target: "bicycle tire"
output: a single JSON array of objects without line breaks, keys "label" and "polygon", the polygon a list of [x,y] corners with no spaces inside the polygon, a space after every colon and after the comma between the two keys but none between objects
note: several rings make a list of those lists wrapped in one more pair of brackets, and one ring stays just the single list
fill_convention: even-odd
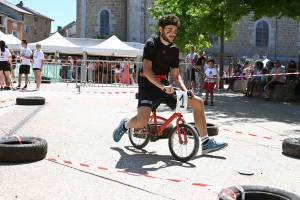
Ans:
[{"label": "bicycle tire", "polygon": [[[134,131],[134,128],[130,128],[128,131],[129,139],[132,145],[137,149],[142,149],[149,143],[150,139],[150,138],[149,134],[139,134],[139,132],[143,130],[149,132],[150,128],[150,126],[148,123],[145,127],[138,129],[138,133],[137,131]],[[135,139],[139,139],[138,138],[141,137],[140,139],[144,139],[144,141],[142,141],[142,142],[138,144],[139,143],[135,142]]]},{"label": "bicycle tire", "polygon": [[[197,132],[194,128],[194,127],[188,124],[180,124],[180,130],[186,129],[188,138],[192,139],[193,137],[194,141],[193,148],[191,152],[186,156],[181,156],[176,153],[174,149],[174,143],[176,140],[176,138],[174,137],[178,136],[177,127],[176,125],[169,137],[169,149],[172,155],[175,159],[179,161],[186,162],[192,159],[198,153],[199,147],[199,137]],[[181,151],[176,151],[181,153],[185,150],[187,150],[186,145],[186,144],[179,144],[179,142],[178,140],[178,144],[181,146],[177,149],[181,149]],[[181,132],[182,136],[184,136],[183,132],[182,134]],[[184,145],[183,147],[182,149],[182,145]]]}]

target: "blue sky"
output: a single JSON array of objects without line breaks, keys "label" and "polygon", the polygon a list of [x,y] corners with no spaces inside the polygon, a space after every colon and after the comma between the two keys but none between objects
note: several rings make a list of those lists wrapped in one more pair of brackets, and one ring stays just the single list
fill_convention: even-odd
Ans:
[{"label": "blue sky", "polygon": [[[23,6],[26,7],[30,8],[54,20],[51,25],[51,32],[55,32],[57,30],[57,26],[61,26],[63,27],[73,21],[76,21],[76,0],[48,0],[50,1],[42,0],[23,0]],[[13,4],[17,4],[21,1],[19,0],[6,0]]]}]

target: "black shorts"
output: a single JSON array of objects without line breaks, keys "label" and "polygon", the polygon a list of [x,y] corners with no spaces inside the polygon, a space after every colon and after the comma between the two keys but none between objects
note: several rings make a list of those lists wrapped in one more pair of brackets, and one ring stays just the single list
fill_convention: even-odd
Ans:
[{"label": "black shorts", "polygon": [[19,74],[29,74],[30,72],[30,65],[20,65],[19,72]]},{"label": "black shorts", "polygon": [[143,77],[138,77],[140,78],[138,91],[139,95],[138,106],[139,107],[145,106],[150,108],[155,109],[160,105],[158,104],[164,103],[173,110],[177,107],[176,106],[177,100],[170,95],[168,95],[162,90],[156,86],[151,83],[148,79]]},{"label": "black shorts", "polygon": [[41,70],[40,68],[39,68],[33,68],[33,71],[38,70],[42,71]]},{"label": "black shorts", "polygon": [[1,70],[6,71],[10,71],[11,69],[10,68],[10,64],[6,61],[0,61],[0,71],[3,71]]},{"label": "black shorts", "polygon": [[195,81],[195,72],[196,72],[194,67],[193,69],[192,67],[191,76],[191,81]]}]

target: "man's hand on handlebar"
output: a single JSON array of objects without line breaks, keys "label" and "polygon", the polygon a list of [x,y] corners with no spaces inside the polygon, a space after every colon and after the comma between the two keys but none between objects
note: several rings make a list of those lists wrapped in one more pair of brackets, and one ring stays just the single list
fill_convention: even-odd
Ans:
[{"label": "man's hand on handlebar", "polygon": [[189,90],[187,91],[188,97],[188,98],[193,99],[194,97],[194,90]]},{"label": "man's hand on handlebar", "polygon": [[174,90],[172,86],[164,86],[162,90],[166,93],[169,94],[173,94],[174,92]]}]

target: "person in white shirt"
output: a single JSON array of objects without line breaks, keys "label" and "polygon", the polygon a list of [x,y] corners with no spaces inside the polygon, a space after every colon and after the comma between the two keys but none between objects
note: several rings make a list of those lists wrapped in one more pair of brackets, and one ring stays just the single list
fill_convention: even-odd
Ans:
[{"label": "person in white shirt", "polygon": [[208,105],[207,100],[208,102],[208,96],[210,95],[211,102],[211,106],[214,106],[214,101],[213,103],[214,97],[214,88],[218,73],[217,72],[216,68],[214,66],[214,60],[209,60],[208,63],[209,68],[206,69],[205,74],[205,79],[203,89],[206,90],[206,96],[205,98],[204,105]]},{"label": "person in white shirt", "polygon": [[30,61],[32,53],[32,52],[27,46],[27,42],[26,40],[22,40],[21,44],[22,46],[20,53],[21,64],[19,70],[18,84],[17,89],[20,89],[22,80],[22,74],[25,74],[25,87],[24,85],[23,89],[27,89],[28,80],[28,75],[30,72]]},{"label": "person in white shirt", "polygon": [[4,89],[4,76],[8,78],[5,80],[9,82],[5,84],[8,86],[12,85],[11,84],[10,71],[10,66],[9,62],[10,62],[11,55],[10,51],[6,48],[5,47],[6,45],[4,41],[2,39],[0,42],[0,85],[1,89]]},{"label": "person in white shirt", "polygon": [[44,54],[41,50],[41,45],[42,44],[38,43],[36,45],[36,50],[33,55],[33,70],[36,80],[36,89],[34,90],[38,91],[40,89],[41,81],[41,74],[43,69],[44,61]]}]

